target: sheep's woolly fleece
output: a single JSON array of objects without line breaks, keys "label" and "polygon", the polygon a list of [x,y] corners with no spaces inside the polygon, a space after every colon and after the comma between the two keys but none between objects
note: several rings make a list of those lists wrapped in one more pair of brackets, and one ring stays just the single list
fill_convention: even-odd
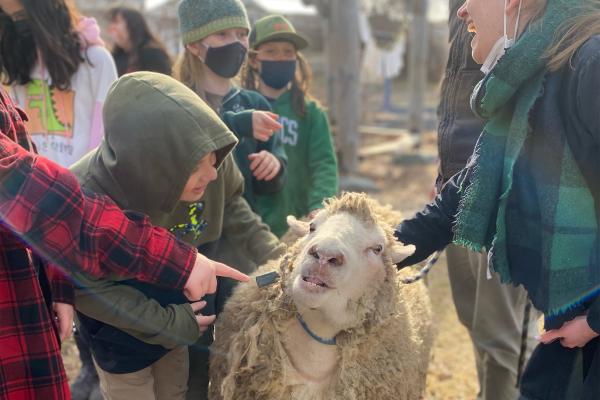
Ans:
[{"label": "sheep's woolly fleece", "polygon": [[[400,275],[384,250],[383,254],[387,276],[381,289],[361,301],[363,324],[337,334],[338,365],[334,376],[322,395],[323,399],[363,400],[367,399],[388,400],[410,400],[422,398],[433,335],[431,324],[431,308],[426,290],[422,283],[401,285]],[[286,366],[291,365],[281,339],[283,323],[295,317],[295,306],[286,289],[291,285],[290,277],[294,260],[301,250],[297,242],[289,248],[285,256],[262,267],[256,275],[275,270],[283,277],[278,283],[267,288],[258,289],[255,283],[240,285],[228,302],[216,325],[216,338],[211,351],[211,380],[209,398],[229,400],[294,399],[294,387],[286,384]],[[325,202],[325,211],[331,215],[346,211],[366,224],[377,223],[385,229],[388,245],[394,242],[392,226],[399,221],[398,215],[362,194],[345,194]]]}]

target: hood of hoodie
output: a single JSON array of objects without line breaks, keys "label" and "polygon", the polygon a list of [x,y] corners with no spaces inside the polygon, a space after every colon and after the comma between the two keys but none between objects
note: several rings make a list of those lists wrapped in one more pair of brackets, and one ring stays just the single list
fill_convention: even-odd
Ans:
[{"label": "hood of hoodie", "polygon": [[155,220],[173,212],[178,203],[185,184],[201,159],[210,152],[215,152],[217,157],[217,168],[238,141],[212,109],[198,96],[184,85],[172,78],[162,74],[147,72],[137,72],[124,76],[114,83],[107,96],[103,109],[105,136],[100,146],[82,159],[71,168],[83,186],[93,191],[109,195],[122,208],[145,213]]}]

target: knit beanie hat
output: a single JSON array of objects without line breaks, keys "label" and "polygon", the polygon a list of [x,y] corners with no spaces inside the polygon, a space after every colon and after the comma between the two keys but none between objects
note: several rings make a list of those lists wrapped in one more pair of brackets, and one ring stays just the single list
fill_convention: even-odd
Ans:
[{"label": "knit beanie hat", "polygon": [[183,43],[186,44],[200,40],[212,34],[226,29],[237,28],[241,28],[250,29],[250,25],[245,7],[241,0],[182,0],[179,5],[178,10],[180,27]]}]

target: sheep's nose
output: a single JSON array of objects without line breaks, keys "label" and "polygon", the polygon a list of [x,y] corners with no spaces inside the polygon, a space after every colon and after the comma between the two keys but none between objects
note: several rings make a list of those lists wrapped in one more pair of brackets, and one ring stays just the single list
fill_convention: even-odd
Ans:
[{"label": "sheep's nose", "polygon": [[331,251],[327,251],[319,248],[315,245],[310,248],[308,254],[317,260],[320,264],[327,263],[336,266],[340,266],[344,264],[345,257],[339,252]]}]

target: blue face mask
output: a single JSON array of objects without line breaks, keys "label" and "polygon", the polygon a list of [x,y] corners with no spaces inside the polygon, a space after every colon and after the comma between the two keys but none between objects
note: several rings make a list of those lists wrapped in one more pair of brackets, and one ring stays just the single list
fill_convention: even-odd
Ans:
[{"label": "blue face mask", "polygon": [[267,86],[277,90],[282,89],[285,87],[294,79],[296,70],[296,60],[290,60],[288,61],[261,61],[261,68],[260,77]]}]

